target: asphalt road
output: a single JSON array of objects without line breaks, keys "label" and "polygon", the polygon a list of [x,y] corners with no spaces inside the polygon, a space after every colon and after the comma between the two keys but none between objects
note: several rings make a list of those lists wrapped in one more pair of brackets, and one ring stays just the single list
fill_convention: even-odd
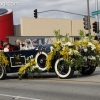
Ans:
[{"label": "asphalt road", "polygon": [[15,75],[9,75],[9,77],[5,80],[0,80],[0,100],[100,100],[100,68],[97,68],[97,69],[93,75],[89,76],[83,76],[77,73],[75,73],[73,77],[70,79],[61,79],[57,78],[55,74],[47,74],[49,73],[44,74],[40,77],[36,77],[32,79],[30,79],[18,80],[18,77]]}]

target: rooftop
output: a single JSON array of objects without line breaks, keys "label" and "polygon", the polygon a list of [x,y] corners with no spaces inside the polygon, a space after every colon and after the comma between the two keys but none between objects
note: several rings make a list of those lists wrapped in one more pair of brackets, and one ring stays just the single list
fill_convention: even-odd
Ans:
[{"label": "rooftop", "polygon": [[3,8],[0,8],[0,15],[4,14],[8,12],[8,10]]}]

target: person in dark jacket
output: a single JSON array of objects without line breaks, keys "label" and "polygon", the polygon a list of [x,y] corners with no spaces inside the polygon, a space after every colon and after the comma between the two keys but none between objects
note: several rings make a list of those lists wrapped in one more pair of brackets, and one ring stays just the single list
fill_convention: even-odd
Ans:
[{"label": "person in dark jacket", "polygon": [[15,42],[14,51],[18,50],[22,50],[22,44],[21,46],[22,42],[20,40],[16,40]]}]

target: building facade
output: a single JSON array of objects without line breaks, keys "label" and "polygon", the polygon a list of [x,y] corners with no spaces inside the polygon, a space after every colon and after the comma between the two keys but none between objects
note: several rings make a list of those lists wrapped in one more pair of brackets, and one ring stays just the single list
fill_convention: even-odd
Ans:
[{"label": "building facade", "polygon": [[[86,33],[88,33],[88,31],[84,29],[83,19],[71,19],[73,20],[69,19],[53,18],[36,18],[38,19],[32,18],[21,18],[20,21],[20,25],[15,25],[14,30],[15,36],[13,37],[9,36],[11,37],[8,37],[10,41],[11,42],[14,38],[14,40],[19,38],[23,40],[25,40],[27,38],[42,37],[54,37],[54,30],[60,30],[61,33],[64,37],[66,33],[69,33],[69,35],[74,37],[75,36],[79,36],[79,30],[83,30]],[[92,23],[96,20],[91,20],[91,33],[93,36],[96,35],[93,31],[92,27]]]},{"label": "building facade", "polygon": [[[57,18],[59,19],[55,18],[40,18],[36,19],[32,18],[21,18],[20,23],[21,21],[21,36],[54,36],[54,30],[58,30],[60,29],[62,35],[66,35],[64,34],[69,33],[70,36],[78,36],[78,32],[79,30],[83,30],[87,33],[89,32],[85,30],[84,29],[83,19],[72,19],[74,20],[68,19],[63,19]],[[94,32],[92,30],[94,29],[91,29],[91,34],[94,35]],[[96,20],[91,20],[91,25],[92,27],[92,23]]]}]

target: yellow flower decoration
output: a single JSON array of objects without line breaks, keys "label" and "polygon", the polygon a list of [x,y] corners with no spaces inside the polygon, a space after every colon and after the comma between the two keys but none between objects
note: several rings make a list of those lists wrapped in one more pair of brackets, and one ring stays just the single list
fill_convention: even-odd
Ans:
[{"label": "yellow flower decoration", "polygon": [[60,55],[65,55],[65,52],[64,51],[60,51]]},{"label": "yellow flower decoration", "polygon": [[82,44],[82,42],[80,41],[75,41],[74,44],[78,46]]},{"label": "yellow flower decoration", "polygon": [[23,65],[24,66],[21,66],[20,70],[19,68],[19,73],[23,73],[26,69],[27,67]]},{"label": "yellow flower decoration", "polygon": [[53,44],[56,48],[56,50],[59,50],[60,48],[60,43],[54,42]]},{"label": "yellow flower decoration", "polygon": [[92,43],[96,46],[100,45],[98,44],[100,43],[96,40],[93,40]]},{"label": "yellow flower decoration", "polygon": [[88,42],[88,39],[84,39],[83,42],[84,44],[88,44],[89,40]]},{"label": "yellow flower decoration", "polygon": [[28,67],[37,65],[36,64],[35,59],[31,59],[29,62],[24,65],[21,66],[19,70],[19,74],[20,73],[26,72],[25,71],[27,68]]},{"label": "yellow flower decoration", "polygon": [[7,58],[1,50],[0,53],[0,62],[1,66],[5,67],[8,66],[9,66],[9,62]]},{"label": "yellow flower decoration", "polygon": [[48,55],[46,59],[46,68],[49,72],[50,67],[51,69],[52,67],[51,61],[54,57],[55,53],[54,52],[50,52],[49,54],[48,52]]},{"label": "yellow flower decoration", "polygon": [[100,44],[96,45],[96,49],[99,53],[100,51]]}]

